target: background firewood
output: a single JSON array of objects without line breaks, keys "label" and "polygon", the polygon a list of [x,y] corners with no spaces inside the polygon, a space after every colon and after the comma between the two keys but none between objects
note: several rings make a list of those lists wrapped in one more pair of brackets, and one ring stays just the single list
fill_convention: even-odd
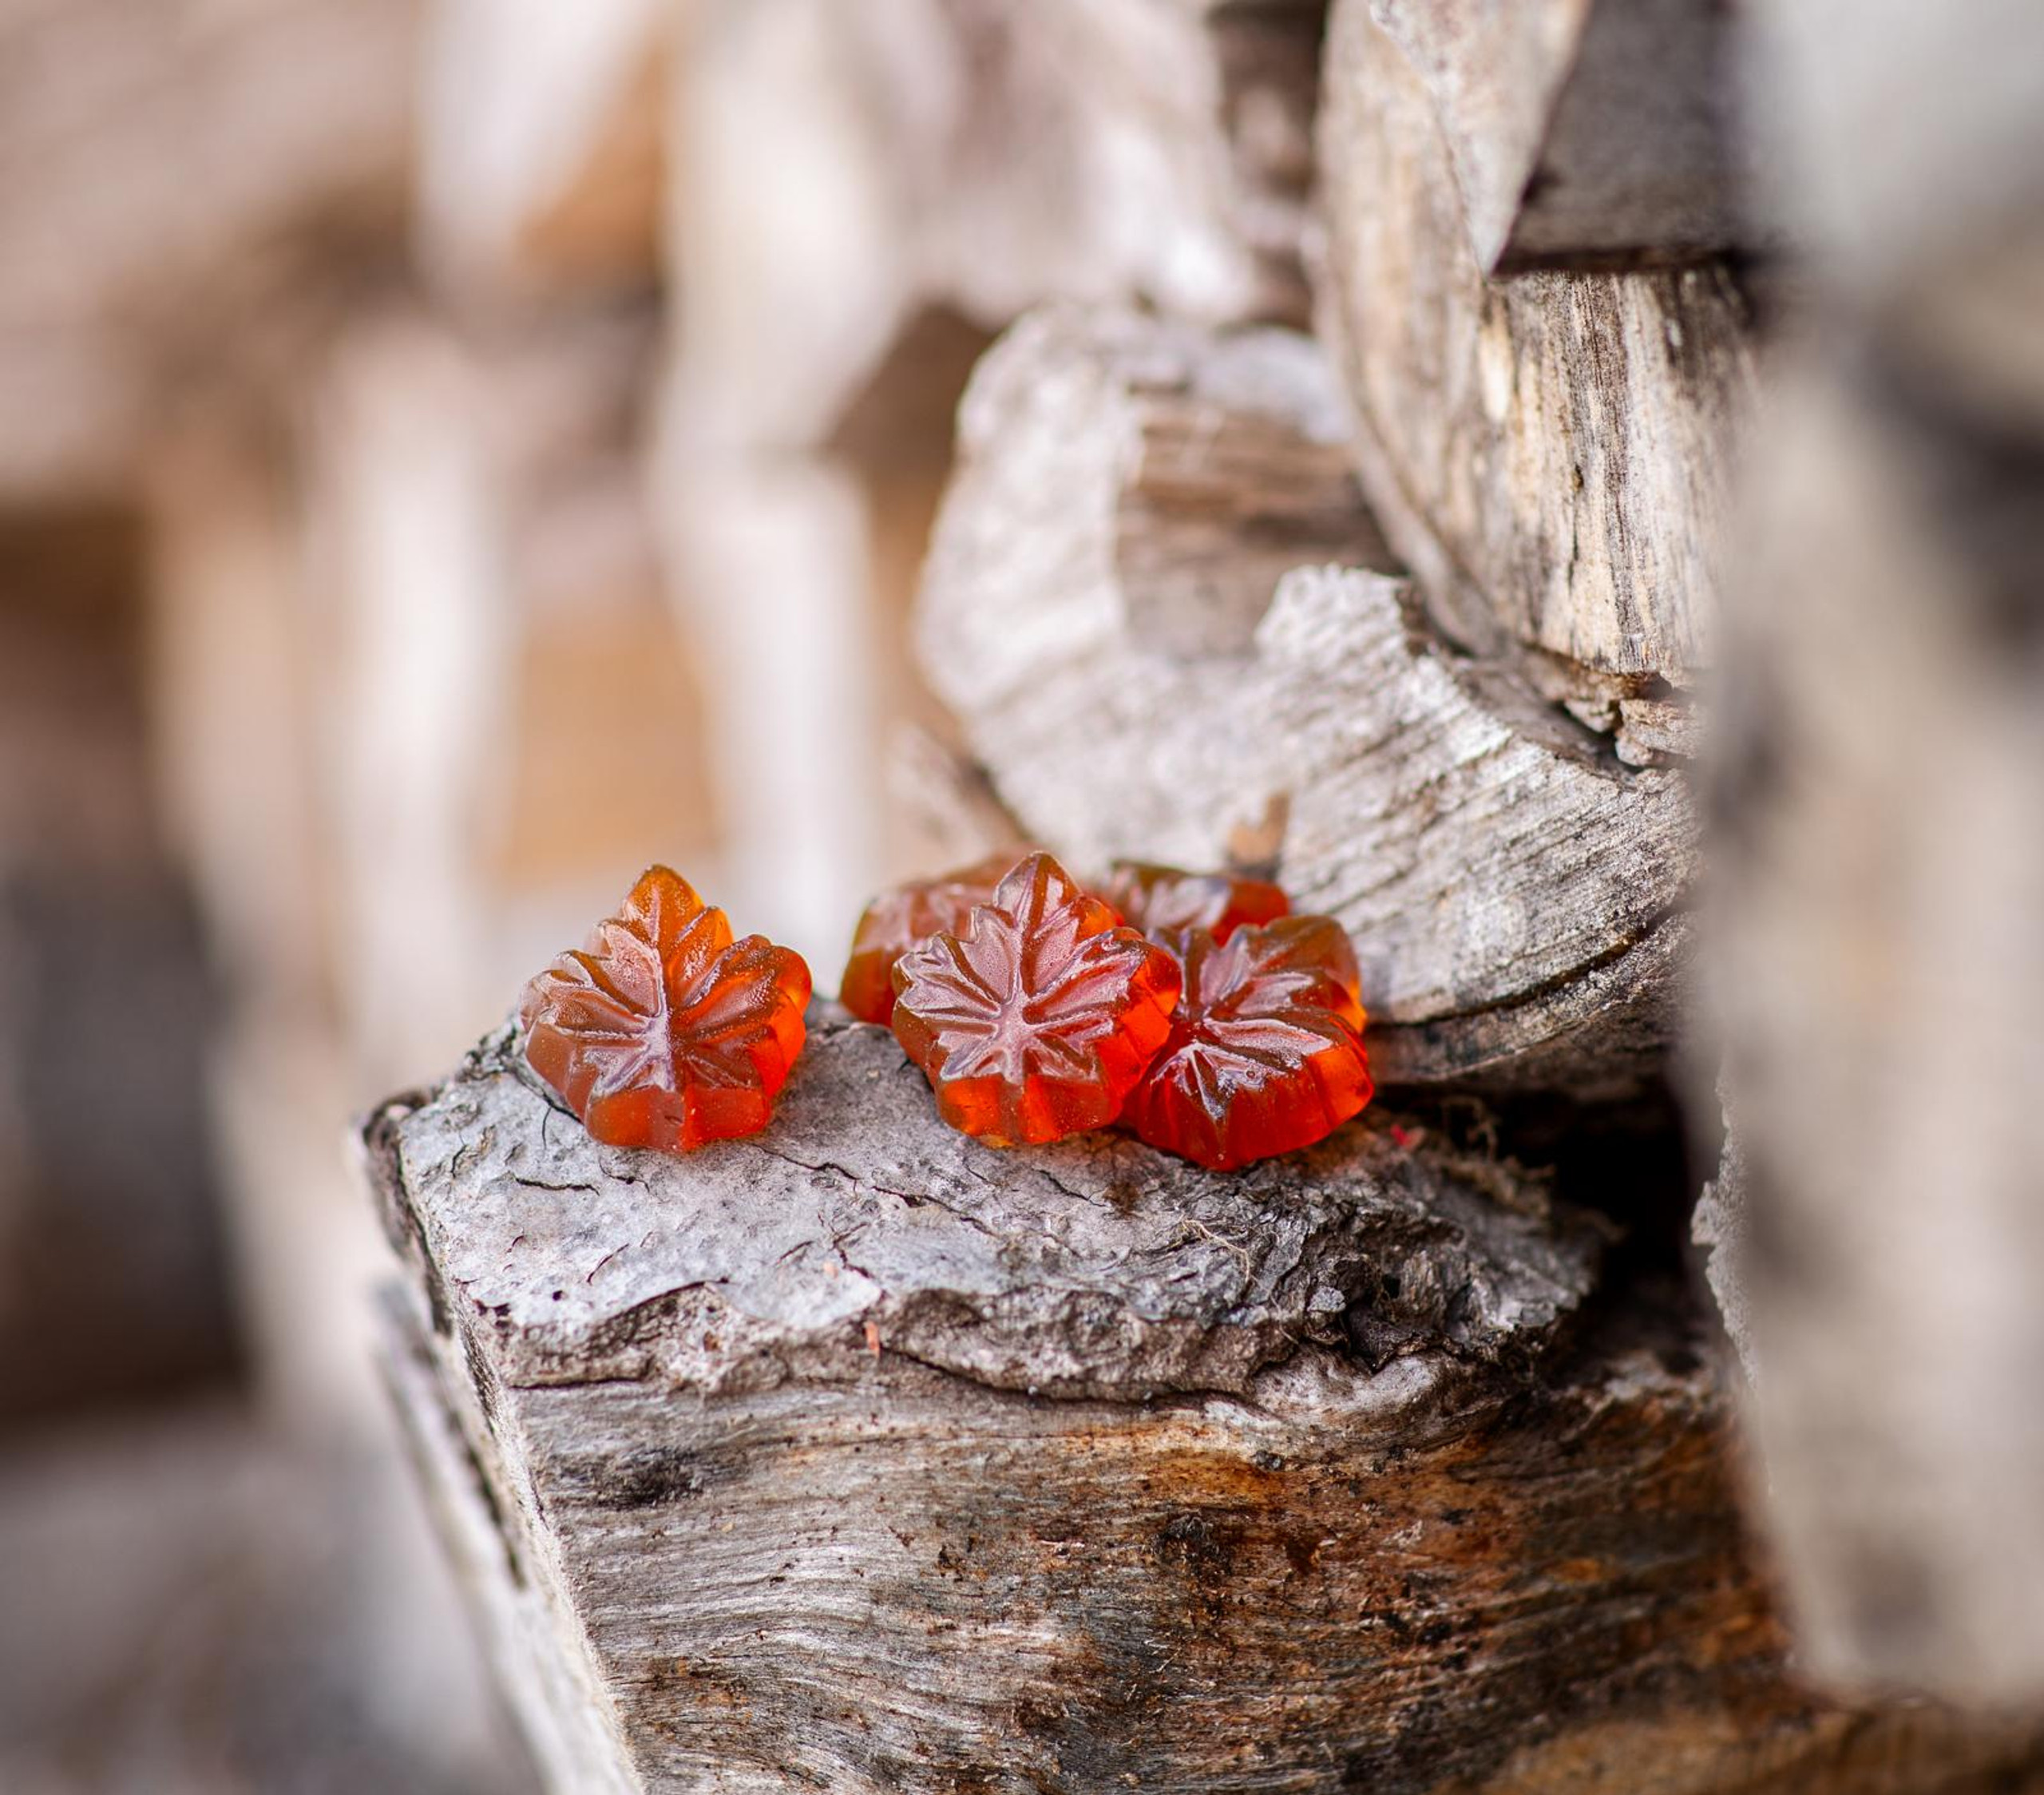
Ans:
[{"label": "background firewood", "polygon": [[[1767,1468],[1759,1500],[1812,1671],[1843,1686],[1899,1685],[1996,1705],[2034,1703],[2044,1690],[2044,1428],[2031,1373],[2044,1253],[2038,1234],[2044,875],[2044,691],[2037,594],[2044,557],[2044,361],[2038,271],[2044,262],[2044,121],[2024,74],[2044,65],[2044,26],[2027,9],[1985,7],[1937,30],[1907,6],[1854,9],[1846,39],[1826,37],[1847,12],[1827,6],[1765,14],[1752,72],[1779,181],[1768,200],[1807,256],[1798,327],[1783,339],[1764,449],[1752,463],[1745,554],[1725,596],[1725,718],[1713,773],[1709,988],[1745,1194],[1739,1301],[1748,1317],[1756,1436]],[[1905,85],[1923,99],[1898,116],[1888,98]]]}]

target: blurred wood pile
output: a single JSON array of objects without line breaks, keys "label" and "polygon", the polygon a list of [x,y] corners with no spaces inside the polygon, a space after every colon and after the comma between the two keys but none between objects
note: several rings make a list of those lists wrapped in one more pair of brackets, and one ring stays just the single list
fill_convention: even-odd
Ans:
[{"label": "blurred wood pile", "polygon": [[[1959,1791],[2044,1786],[2044,32],[2024,0],[7,0],[0,5],[0,1564],[110,1563],[127,1524],[167,1492],[151,1563],[228,1565],[244,1535],[263,1594],[201,1629],[318,1638],[336,1590],[359,1596],[315,1705],[345,1718],[356,1782],[507,1789],[524,1773],[493,1737],[444,1603],[394,1512],[378,1349],[544,1772],[558,1786]],[[1404,1298],[1345,1258],[1316,1321],[1087,1270],[1115,1314],[1231,1351],[1297,1324],[1293,1359],[1027,1395],[949,1364],[877,1357],[849,1311],[783,1388],[708,1393],[675,1358],[519,1381],[533,1336],[443,1288],[377,1329],[361,1292],[384,1263],[334,1149],[335,1119],[453,1062],[650,857],[809,955],[826,981],[866,893],[1020,838],[1269,870],[1356,936],[1377,1066],[1440,1215],[1494,1199],[1554,1257],[1552,1311],[1523,1314],[1499,1294],[1519,1262],[1459,1243],[1468,1301],[1428,1309],[1440,1241],[1399,1260]],[[108,1636],[42,1629],[36,1676],[0,1674],[0,1784],[65,1787],[52,1767],[97,1726]],[[418,1298],[489,1242],[378,1159]],[[898,1505],[775,1571],[765,1501],[706,1504],[691,1464],[821,1529],[845,1489]],[[38,1447],[27,1430],[151,1405],[149,1488],[75,1442]],[[243,1740],[283,1686],[252,1676],[188,1785],[296,1773]],[[1186,1228],[1226,1220],[1277,1238],[1300,1193],[1149,1191]],[[152,1740],[214,1703],[160,1668],[140,1681]],[[1167,1628],[1072,1619],[1095,1571]],[[1029,1349],[1080,1364],[1103,1349],[1068,1315]],[[196,1584],[133,1572],[137,1603],[176,1616]],[[921,1717],[854,1718],[910,1668]],[[738,1593],[699,1602],[682,1573],[708,1554]]]},{"label": "blurred wood pile", "polygon": [[[896,771],[944,858],[1029,838],[1089,864],[1125,852],[1270,870],[1357,937],[1383,1082],[1427,1151],[1488,1158],[1492,1195],[1527,1214],[1603,1212],[1625,1244],[1570,1270],[1563,1319],[1476,1373],[1441,1315],[1411,1321],[1388,1361],[1454,1376],[1397,1412],[1354,1410],[1404,1274],[1336,1290],[1348,1347],[1308,1331],[1289,1361],[1118,1381],[1105,1314],[1230,1341],[1254,1306],[1217,1321],[1049,1250],[1038,1283],[975,1306],[893,1234],[904,1176],[1022,1240],[1039,1224],[1026,1172],[947,1162],[905,1121],[869,1155],[854,1105],[801,1191],[822,1206],[815,1241],[787,1245],[707,1170],[661,1182],[717,1275],[644,1267],[637,1179],[553,1142],[496,1048],[372,1124],[373,1171],[414,1286],[388,1350],[506,1668],[559,1786],[1955,1791],[2037,1785],[2039,1450],[2028,1378],[2038,1263],[2035,966],[2038,499],[2038,27],[2007,6],[1931,29],[1887,4],[1831,22],[1683,1],[1436,7],[1388,0],[886,0],[687,6],[661,77],[619,54],[583,168],[607,167],[652,94],[667,109],[662,249],[672,309],[652,480],[668,581],[696,649],[734,893],[870,862],[873,820],[842,748],[882,704],[844,619],[909,557],[945,451],[929,425],[982,333],[912,625],[919,668],[957,723],[908,738]],[[1368,1645],[1327,1615],[1378,1615],[1357,1528],[1403,1551],[1440,1524],[1430,1480],[1444,1463],[1523,1580],[1504,1596],[1445,1543],[1383,1611],[1428,1625]],[[545,196],[437,236],[450,262],[529,272],[540,241],[573,240],[557,172]],[[858,1214],[866,1306],[794,1315],[753,1254],[837,1250]],[[1559,1571],[1528,1468],[1546,1442],[1605,1528]],[[1234,1220],[1258,1236],[1329,1187],[1269,1185]],[[1139,1215],[1205,1202],[1149,1170],[1113,1189]],[[1107,1617],[1045,1544],[1051,1528],[1125,1597]],[[525,1287],[525,1263],[588,1270],[570,1312]],[[1714,1178],[1682,1171],[1677,1084]],[[1063,1278],[1100,1283],[1083,1324],[1052,1302]],[[763,1384],[716,1357],[730,1337],[780,1367]],[[1742,85],[1773,95],[1780,143],[1746,121]],[[585,1221],[533,1195],[563,1181],[595,1194]],[[890,1513],[885,1532],[831,1506],[841,1487]]]}]

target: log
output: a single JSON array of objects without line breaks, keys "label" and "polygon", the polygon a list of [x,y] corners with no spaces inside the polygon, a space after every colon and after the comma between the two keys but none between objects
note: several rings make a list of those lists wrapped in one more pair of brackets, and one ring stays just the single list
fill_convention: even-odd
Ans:
[{"label": "log", "polygon": [[821,441],[912,320],[933,305],[947,305],[992,329],[1048,298],[1134,299],[1204,319],[1305,315],[1301,263],[1321,9],[1313,0],[717,0],[691,10],[677,62],[667,238],[676,278],[679,387],[692,439],[793,448]]},{"label": "log", "polygon": [[383,1107],[365,1126],[366,1167],[403,1266],[386,1361],[553,1785],[575,1791],[1036,1789],[1726,1791],[1906,1789],[2019,1758],[2030,1734],[1815,1703],[1784,1682],[1781,1637],[1740,1539],[1717,1391],[1662,1294],[1578,1335],[1598,1238],[1523,1171],[1366,1120],[1305,1155],[1222,1177],[1108,1137],[1004,1155],[945,1131],[890,1037],[824,1007],[770,1131],[680,1160],[598,1147],[523,1070],[508,1029],[486,1039],[450,1080]]},{"label": "log", "polygon": [[647,287],[656,279],[663,197],[668,21],[660,0],[588,0],[568,8],[531,4],[529,0],[438,0],[424,40],[417,189],[422,257],[455,291],[477,297]]},{"label": "log", "polygon": [[1622,767],[1506,666],[1457,655],[1422,617],[1347,472],[1338,391],[1311,343],[1281,330],[1214,333],[1127,314],[1054,311],[1026,319],[983,363],[961,410],[960,464],[938,525],[921,593],[918,646],[925,670],[1023,830],[1087,867],[1123,854],[1202,864],[1272,862],[1300,905],[1338,916],[1357,943],[1379,1074],[1389,1083],[1565,1086],[1581,1097],[1621,1094],[1653,1072],[1667,1039],[1686,929],[1678,902],[1692,861],[1690,806],[1678,773]]},{"label": "log", "polygon": [[1769,1472],[1761,1503],[1812,1672],[1845,1688],[1877,1682],[2002,1706],[2044,1699],[2044,1623],[2030,1597],[2044,1578],[2044,1432],[2030,1374],[2041,1339],[2033,1294],[2044,1268],[2034,1214],[2044,1141],[2038,1016],[2044,993],[2036,922],[2044,897],[2044,701],[2035,581],[2044,553],[2044,352],[2035,272],[2044,263],[2044,18],[2030,7],[1979,6],[1935,22],[1888,2],[1761,10],[1751,75],[1778,184],[1768,196],[1807,254],[1804,289],[1765,448],[1749,466],[1748,551],[1726,592],[1725,717],[1709,769],[1714,883],[1706,967],[1744,1175],[1745,1222],[1733,1297],[1745,1310],[1757,1373],[1752,1416]]},{"label": "log", "polygon": [[216,359],[240,335],[222,315],[252,294],[274,300],[279,275],[338,239],[359,252],[365,237],[396,240],[406,172],[418,0],[176,0],[139,6],[126,0],[19,0],[0,22],[0,485],[53,497],[117,489],[134,477],[136,454],[160,419],[160,382]]},{"label": "log", "polygon": [[1741,203],[1753,173],[1745,136],[1736,129],[1737,69],[1733,42],[1737,14],[1713,0],[1555,0],[1445,7],[1417,0],[1371,0],[1371,17],[1404,53],[1432,101],[1464,208],[1467,241],[1484,274],[1516,273],[1537,267],[1634,265],[1697,260],[1752,240]]},{"label": "log", "polygon": [[[1761,472],[1767,528],[1727,624],[1737,628],[1727,685],[1744,693],[1720,747],[1711,976],[1745,1166],[1749,1220],[1745,1290],[1761,1369],[1754,1414],[1769,1471],[1766,1507],[1812,1665],[1844,1683],[1895,1682],[1980,1702],[2033,1702],[2044,1694],[2044,1622],[2032,1597],[2044,1577],[2044,1428],[2034,1380],[2044,1247],[2035,1223],[2044,1088],[2044,965],[2035,925],[2044,890],[2044,818],[2036,787],[2044,735],[2033,575],[2044,554],[2044,433],[1983,440],[1963,414],[1907,408],[1860,374],[1804,374]],[[1785,691],[1781,669],[1824,663],[1823,691]]]},{"label": "log", "polygon": [[1721,266],[1627,273],[1539,273],[1488,284],[1469,242],[1449,157],[1423,80],[1361,0],[1337,0],[1330,19],[1320,139],[1326,242],[1318,273],[1317,327],[1341,367],[1356,414],[1355,458],[1365,492],[1442,624],[1468,647],[1491,653],[1519,644],[1543,659],[1553,695],[1608,704],[1688,684],[1709,659],[1715,552],[1727,501],[1732,431],[1749,402],[1753,375],[1744,301]]}]

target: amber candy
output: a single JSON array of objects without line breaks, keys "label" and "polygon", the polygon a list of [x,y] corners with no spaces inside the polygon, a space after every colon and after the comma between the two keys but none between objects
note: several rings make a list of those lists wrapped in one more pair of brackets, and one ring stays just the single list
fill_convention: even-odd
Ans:
[{"label": "amber candy", "polygon": [[1035,853],[1018,863],[961,929],[941,931],[896,963],[892,1028],[909,1056],[929,1076],[944,1119],[995,1146],[1049,1143],[1112,1120],[1167,1033],[1181,980],[1173,955],[1122,925],[1113,908],[1079,887],[1049,855]]},{"label": "amber candy", "polygon": [[956,932],[965,926],[974,906],[988,902],[1001,878],[1022,858],[1025,850],[1013,850],[933,878],[902,884],[876,898],[860,917],[841,984],[840,1000],[848,1012],[859,1020],[885,1026],[890,1020],[895,1002],[892,973],[899,957],[941,930]]},{"label": "amber candy", "polygon": [[711,1141],[750,1135],[764,1127],[805,1040],[804,1010],[812,989],[809,969],[799,955],[755,934],[735,941],[727,919],[670,869],[656,865],[638,880],[616,914],[596,925],[585,949],[565,953],[525,987],[519,1008],[528,1063],[570,1104],[594,1139],[610,1145],[686,1152]]},{"label": "amber candy", "polygon": [[1121,1118],[1143,1140],[1213,1169],[1226,1170],[1317,1142],[1365,1107],[1373,1092],[1361,1036],[1365,1020],[1355,958],[1345,932],[1328,917],[1295,916],[1235,929],[1224,942],[1204,928],[1186,931],[1175,939],[1185,988],[1165,1044],[1135,1088]]},{"label": "amber candy", "polygon": [[1223,942],[1238,928],[1270,922],[1289,913],[1289,901],[1282,890],[1273,883],[1222,874],[1196,874],[1162,864],[1131,861],[1115,861],[1099,894],[1132,925],[1159,940],[1196,928],[1206,929]]}]

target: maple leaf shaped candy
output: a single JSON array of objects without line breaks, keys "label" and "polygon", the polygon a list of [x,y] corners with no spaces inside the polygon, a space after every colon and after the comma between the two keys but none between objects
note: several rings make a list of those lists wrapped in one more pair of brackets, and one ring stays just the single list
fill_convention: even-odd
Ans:
[{"label": "maple leaf shaped candy", "polygon": [[800,956],[756,934],[734,941],[728,921],[672,870],[656,865],[640,878],[616,914],[596,925],[585,949],[565,953],[524,988],[519,1012],[529,1064],[572,1107],[593,1138],[607,1144],[686,1152],[711,1141],[750,1135],[763,1129],[805,1040],[804,1010],[812,988],[809,969]]},{"label": "maple leaf shaped candy", "polygon": [[1177,938],[1185,989],[1166,1043],[1134,1090],[1121,1119],[1144,1141],[1213,1169],[1226,1170],[1315,1143],[1365,1108],[1373,1092],[1361,1032],[1365,1022],[1354,954],[1345,931],[1331,917],[1296,916],[1237,929],[1222,943],[1208,929],[1188,930]]},{"label": "maple leaf shaped candy", "polygon": [[1156,863],[1116,860],[1099,894],[1121,913],[1130,925],[1159,940],[1194,928],[1204,928],[1223,941],[1241,926],[1266,924],[1289,913],[1287,894],[1275,884],[1222,874],[1197,874]]},{"label": "maple leaf shaped candy", "polygon": [[1018,863],[960,931],[941,931],[897,962],[892,1028],[909,1056],[929,1076],[944,1119],[996,1147],[1051,1142],[1110,1122],[1168,1032],[1181,978],[1173,956],[1122,925],[1111,907],[1080,889],[1048,855],[1037,853]]},{"label": "maple leaf shaped candy", "polygon": [[973,906],[988,902],[1000,880],[1023,856],[1022,850],[995,854],[977,863],[934,878],[900,884],[873,900],[861,916],[841,984],[840,1001],[849,1012],[859,1020],[885,1026],[889,1022],[896,1001],[891,975],[899,957],[941,930],[956,932],[965,927]]}]

